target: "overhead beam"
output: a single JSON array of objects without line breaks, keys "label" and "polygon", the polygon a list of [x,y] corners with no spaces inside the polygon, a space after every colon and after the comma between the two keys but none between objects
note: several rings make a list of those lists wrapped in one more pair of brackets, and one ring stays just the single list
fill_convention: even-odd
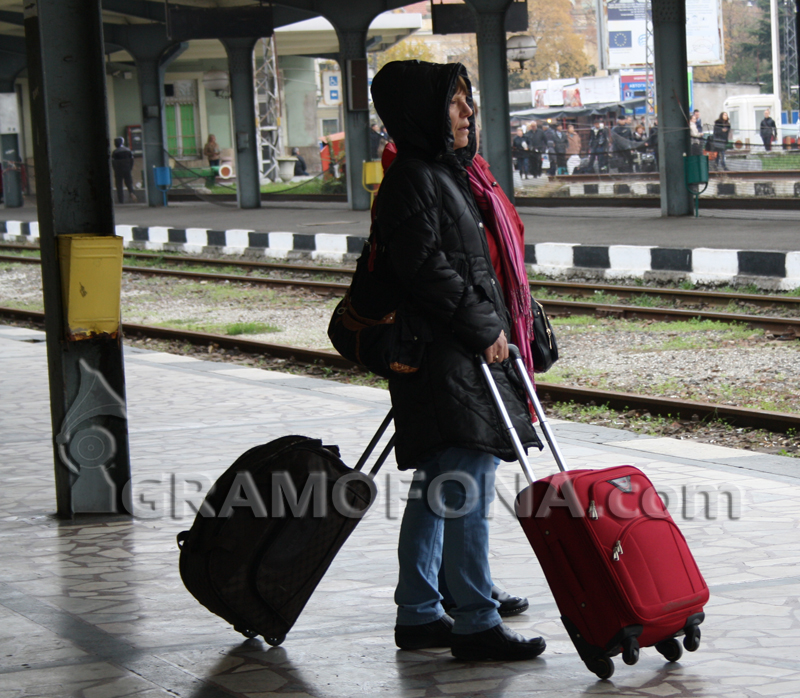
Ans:
[{"label": "overhead beam", "polygon": [[21,37],[9,36],[0,34],[0,51],[16,54],[26,55],[26,43],[25,39]]},{"label": "overhead beam", "polygon": [[24,17],[22,13],[18,13],[9,11],[0,11],[0,22],[21,26],[24,26]]},{"label": "overhead beam", "polygon": [[[102,0],[102,9],[111,12],[139,19],[143,19],[166,24],[166,13],[164,4],[149,2],[145,0]],[[275,4],[273,8],[273,19],[275,27],[284,26],[319,16],[321,12],[313,10],[314,2],[305,3],[309,8],[287,6]],[[3,12],[0,15],[0,21],[11,21],[2,19],[2,14],[13,15],[17,13]],[[19,13],[19,24],[22,24],[22,15]],[[194,8],[181,6],[189,10]]]},{"label": "overhead beam", "polygon": [[166,14],[164,5],[159,3],[149,2],[145,0],[102,0],[101,4],[103,10],[113,12],[131,17],[165,23],[166,19]]}]

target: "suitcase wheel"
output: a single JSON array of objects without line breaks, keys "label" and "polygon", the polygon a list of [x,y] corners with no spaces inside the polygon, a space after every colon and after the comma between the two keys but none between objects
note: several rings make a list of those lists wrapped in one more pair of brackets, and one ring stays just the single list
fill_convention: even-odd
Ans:
[{"label": "suitcase wheel", "polygon": [[629,635],[623,642],[622,649],[622,657],[626,665],[633,665],[637,663],[639,658],[640,648],[637,638]]},{"label": "suitcase wheel", "polygon": [[258,632],[246,629],[239,627],[235,627],[234,630],[238,632],[247,638],[250,639],[254,638],[258,636]]},{"label": "suitcase wheel", "polygon": [[286,635],[285,634],[278,636],[274,637],[270,637],[264,636],[264,640],[271,646],[276,647],[280,645],[285,641]]},{"label": "suitcase wheel", "polygon": [[587,668],[598,676],[599,679],[606,680],[610,678],[614,673],[615,668],[612,658],[601,656],[586,662]]},{"label": "suitcase wheel", "polygon": [[692,652],[696,651],[700,645],[701,633],[700,629],[696,624],[687,629],[683,642],[683,644],[687,651]]},{"label": "suitcase wheel", "polygon": [[677,662],[682,656],[683,652],[683,648],[680,642],[674,638],[673,638],[659,642],[655,645],[655,649],[669,662]]}]

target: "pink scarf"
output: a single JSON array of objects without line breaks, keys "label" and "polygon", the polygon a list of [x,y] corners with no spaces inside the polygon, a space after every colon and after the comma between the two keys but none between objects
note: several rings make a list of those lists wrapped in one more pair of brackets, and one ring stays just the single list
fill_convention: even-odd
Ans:
[{"label": "pink scarf", "polygon": [[477,162],[467,169],[472,191],[490,234],[494,234],[500,254],[505,280],[505,301],[512,317],[511,341],[518,346],[529,375],[533,378],[534,367],[530,343],[533,337],[533,321],[530,290],[524,260],[524,253],[515,236],[511,222],[503,200],[502,191],[491,178],[488,170],[481,167]]}]

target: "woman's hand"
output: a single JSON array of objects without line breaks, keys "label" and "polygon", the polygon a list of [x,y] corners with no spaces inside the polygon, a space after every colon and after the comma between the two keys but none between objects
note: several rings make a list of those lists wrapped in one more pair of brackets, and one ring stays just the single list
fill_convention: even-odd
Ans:
[{"label": "woman's hand", "polygon": [[484,350],[484,355],[485,359],[488,364],[495,363],[500,363],[509,357],[508,342],[505,334],[502,329],[499,336],[491,346]]}]

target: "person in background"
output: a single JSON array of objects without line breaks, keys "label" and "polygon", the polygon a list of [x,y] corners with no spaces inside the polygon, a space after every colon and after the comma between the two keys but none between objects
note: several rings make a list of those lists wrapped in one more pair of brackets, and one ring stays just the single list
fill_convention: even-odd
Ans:
[{"label": "person in background", "polygon": [[703,134],[703,125],[699,109],[695,109],[692,115],[696,117],[696,125],[698,130],[701,135]]},{"label": "person in background", "polygon": [[[572,172],[580,163],[580,159],[582,143],[580,135],[576,131],[574,125],[570,123],[568,124],[566,133],[567,143],[566,153],[567,157],[568,169],[572,167]],[[573,157],[577,158],[574,164],[569,164]]]},{"label": "person in background", "polygon": [[121,136],[114,139],[115,149],[111,155],[112,168],[114,175],[118,201],[120,204],[124,203],[124,192],[123,183],[127,187],[132,201],[139,201],[134,192],[132,177],[132,172],[134,161],[134,156],[131,150],[124,145],[124,140]]},{"label": "person in background", "polygon": [[219,166],[220,164],[220,148],[213,134],[209,134],[208,138],[203,150],[204,155],[208,160],[210,167]]},{"label": "person in background", "polygon": [[513,154],[516,160],[518,170],[522,179],[527,179],[529,174],[528,169],[529,162],[528,155],[528,144],[524,137],[524,133],[522,128],[518,128],[512,142]]},{"label": "person in background", "polygon": [[548,174],[551,176],[555,175],[556,171],[555,138],[555,132],[548,122],[542,122],[542,138],[545,144],[545,152],[547,153],[549,165]]},{"label": "person in background", "polygon": [[297,158],[294,169],[294,176],[308,176],[307,168],[306,163],[300,152],[299,147],[293,147],[291,151],[292,155]]},{"label": "person in background", "polygon": [[381,146],[385,141],[381,133],[380,126],[376,123],[372,123],[371,126],[369,135],[370,151],[370,160],[376,160],[380,159]]},{"label": "person in background", "polygon": [[726,154],[731,126],[727,112],[721,112],[718,119],[714,123],[714,127],[712,139],[713,147],[717,154],[716,163],[716,169],[728,170],[726,162]]},{"label": "person in background", "polygon": [[616,165],[620,172],[627,172],[629,173],[633,171],[633,158],[632,145],[633,135],[628,124],[628,118],[624,116],[618,117],[616,125],[611,130],[611,139],[612,153],[614,153]]},{"label": "person in background", "polygon": [[656,117],[650,127],[650,134],[647,139],[646,144],[647,149],[651,151],[654,157],[655,168],[658,169],[658,121]]},{"label": "person in background", "polygon": [[542,174],[542,153],[546,151],[546,143],[543,133],[538,127],[538,123],[533,119],[528,125],[528,129],[524,135],[528,148],[529,172],[533,178],[539,178]]},{"label": "person in background", "polygon": [[556,165],[555,174],[566,174],[567,160],[567,150],[569,143],[566,133],[564,132],[562,123],[558,122],[554,132],[553,142],[555,155],[555,163]]},{"label": "person in background", "polygon": [[590,138],[589,146],[590,158],[587,166],[590,171],[594,172],[594,162],[598,161],[598,169],[600,173],[608,172],[608,144],[609,142],[608,133],[602,120],[598,120],[594,122]]},{"label": "person in background", "polygon": [[777,133],[776,122],[771,118],[769,108],[764,113],[764,118],[760,124],[760,135],[766,151],[771,151],[772,147],[772,143],[777,137]]},{"label": "person in background", "polygon": [[[522,260],[523,280],[501,203],[484,172],[471,167],[477,148],[471,89],[462,64],[441,65],[417,61],[394,61],[384,66],[371,83],[373,102],[397,147],[398,155],[385,174],[375,202],[373,233],[399,304],[429,337],[420,369],[389,380],[396,430],[396,455],[399,468],[415,470],[401,526],[398,548],[399,579],[395,594],[398,611],[394,642],[402,649],[449,647],[455,657],[466,660],[520,660],[536,658],[546,647],[543,638],[525,639],[502,624],[492,592],[488,553],[488,522],[484,513],[493,496],[497,458],[515,459],[500,422],[486,417],[496,411],[474,355],[483,355],[508,398],[507,406],[525,444],[541,446],[532,426],[526,399],[514,386],[514,372],[508,361],[508,339],[530,311],[530,294]],[[501,258],[506,261],[514,305],[509,309],[491,261],[484,221],[493,223]],[[453,600],[452,618],[443,612],[438,573],[443,565]],[[474,496],[467,500],[463,477],[476,484]],[[441,479],[438,492],[430,486],[440,475],[448,473],[454,477]],[[446,516],[447,510],[465,511],[458,517]]]},{"label": "person in background", "polygon": [[697,126],[697,116],[693,113],[689,121],[690,148],[692,155],[702,155],[702,133]]},{"label": "person in background", "polygon": [[635,171],[639,172],[643,171],[643,165],[642,158],[647,145],[647,139],[646,130],[644,124],[640,123],[634,127],[632,138],[634,146],[637,150],[634,167]]}]

